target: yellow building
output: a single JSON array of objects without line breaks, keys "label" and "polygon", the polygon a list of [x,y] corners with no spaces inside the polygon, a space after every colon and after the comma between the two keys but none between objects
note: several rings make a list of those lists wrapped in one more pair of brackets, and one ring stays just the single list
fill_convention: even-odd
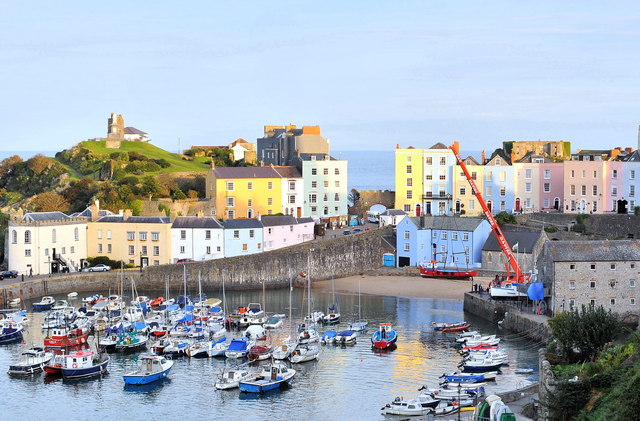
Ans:
[{"label": "yellow building", "polygon": [[[454,195],[453,200],[455,213],[467,216],[477,216],[482,214],[482,209],[478,201],[472,192],[471,187],[461,168],[456,166],[453,173],[454,183]],[[463,160],[480,193],[483,194],[483,182],[484,166],[479,164],[473,157],[468,157]]]},{"label": "yellow building", "polygon": [[206,184],[206,196],[214,202],[214,216],[220,219],[254,218],[260,215],[271,215],[288,212],[289,203],[295,204],[300,201],[298,196],[302,194],[300,182],[302,178],[299,172],[295,167],[285,166],[267,166],[263,167],[212,167],[207,175]]},{"label": "yellow building", "polygon": [[130,210],[125,210],[122,215],[105,216],[87,224],[87,255],[91,257],[100,256],[106,256],[113,260],[120,261],[138,266],[158,265],[172,263],[171,234],[171,222],[169,217],[132,216]]},{"label": "yellow building", "polygon": [[424,167],[423,158],[424,150],[415,148],[411,146],[407,148],[396,148],[395,153],[395,175],[396,183],[395,208],[404,210],[411,216],[415,216],[416,206],[420,206],[424,189],[424,178],[423,171]]}]

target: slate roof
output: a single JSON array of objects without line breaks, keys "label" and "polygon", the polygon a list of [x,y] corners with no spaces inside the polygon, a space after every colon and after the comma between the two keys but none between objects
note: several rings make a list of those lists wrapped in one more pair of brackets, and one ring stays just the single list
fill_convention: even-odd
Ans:
[{"label": "slate roof", "polygon": [[[522,253],[531,253],[532,250],[542,234],[541,232],[526,232],[502,231],[509,245],[513,247],[518,244],[517,252]],[[501,251],[501,249],[495,235],[491,234],[487,239],[482,248],[482,251]]]},{"label": "slate roof", "polygon": [[640,240],[617,240],[613,241],[605,240],[603,241],[548,241],[545,245],[543,251],[552,261],[559,262],[624,261],[640,261]]},{"label": "slate roof", "polygon": [[57,211],[53,212],[34,212],[26,213],[23,217],[23,221],[43,221],[52,220],[69,219],[70,217],[62,212]]},{"label": "slate roof", "polygon": [[315,223],[314,219],[310,217],[306,217],[302,218],[297,218],[297,222],[300,224],[305,223]]},{"label": "slate roof", "polygon": [[326,158],[328,155],[329,161],[334,161],[338,159],[332,157],[329,155],[322,153],[300,153],[299,156],[302,161],[312,161],[311,157],[314,156],[316,161],[322,161],[327,160]]},{"label": "slate roof", "polygon": [[505,153],[503,149],[499,148],[495,150],[487,161],[488,162],[489,162],[495,158],[497,156],[504,160],[507,165],[512,165],[511,160],[509,156]]},{"label": "slate roof", "polygon": [[110,216],[106,216],[98,219],[96,222],[119,223],[169,223],[171,218],[167,217],[143,216],[131,216],[125,220],[122,215],[114,215]]},{"label": "slate roof", "polygon": [[448,147],[442,143],[440,141],[429,148],[430,149],[448,149]]},{"label": "slate roof", "polygon": [[277,167],[265,166],[263,167],[217,167],[212,170],[216,178],[227,179],[267,178],[281,178],[302,177],[295,167]]},{"label": "slate roof", "polygon": [[383,212],[379,215],[385,216],[402,215],[406,215],[408,214],[404,211],[400,209],[388,209]]},{"label": "slate roof", "polygon": [[271,226],[292,225],[296,225],[298,220],[291,215],[268,215],[266,216],[262,216],[261,219],[263,226]]},{"label": "slate roof", "polygon": [[212,217],[181,216],[175,219],[173,223],[171,228],[200,228],[223,229],[223,224],[219,221]]},{"label": "slate roof", "polygon": [[125,127],[124,129],[124,133],[127,134],[135,134],[146,135],[147,133],[138,129],[137,129],[134,127]]},{"label": "slate roof", "polygon": [[[88,207],[86,209],[81,212],[77,212],[72,214],[71,217],[79,217],[77,216],[86,217],[91,217],[91,209],[92,208]],[[105,209],[102,209],[98,211],[98,217],[109,216],[114,214],[110,211]]]},{"label": "slate roof", "polygon": [[[427,216],[424,219],[424,229],[446,230],[457,231],[473,231],[485,220],[484,218],[462,217],[447,217],[441,216],[437,217]],[[420,230],[420,217],[411,217],[411,219]]]},{"label": "slate roof", "polygon": [[230,219],[224,222],[224,229],[242,229],[259,228],[263,228],[263,224],[259,220],[252,218],[243,218],[239,219]]}]

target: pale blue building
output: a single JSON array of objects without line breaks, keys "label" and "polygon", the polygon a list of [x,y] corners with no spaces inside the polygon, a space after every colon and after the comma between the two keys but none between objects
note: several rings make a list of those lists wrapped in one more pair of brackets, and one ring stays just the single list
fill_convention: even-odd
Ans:
[{"label": "pale blue building", "polygon": [[248,218],[244,219],[231,219],[224,222],[224,257],[231,257],[259,253],[263,251],[262,245],[263,243],[263,224],[258,219]]},{"label": "pale blue building", "polygon": [[414,266],[427,263],[434,260],[443,268],[458,268],[463,269],[480,267],[482,263],[482,247],[491,232],[489,223],[483,218],[461,217],[427,217],[405,217],[397,226],[396,234],[397,266]]},{"label": "pale blue building", "polygon": [[496,150],[485,164],[484,169],[483,197],[494,215],[503,211],[513,213],[515,204],[514,173],[513,167],[509,158],[500,150]]}]

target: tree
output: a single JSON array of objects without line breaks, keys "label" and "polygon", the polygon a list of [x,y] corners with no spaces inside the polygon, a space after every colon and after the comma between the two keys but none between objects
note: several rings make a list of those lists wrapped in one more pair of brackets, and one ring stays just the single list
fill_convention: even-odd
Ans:
[{"label": "tree", "polygon": [[348,201],[349,205],[353,207],[357,205],[360,199],[360,194],[358,190],[354,189],[352,189],[349,194],[348,197]]},{"label": "tree", "polygon": [[35,175],[38,175],[42,173],[47,169],[48,169],[51,163],[52,159],[48,158],[41,154],[37,154],[31,158],[27,162],[27,167],[32,170]]},{"label": "tree", "polygon": [[512,224],[517,224],[517,221],[514,215],[512,215],[504,211],[502,211],[495,216],[496,221],[499,225]]},{"label": "tree", "polygon": [[15,171],[15,166],[23,162],[22,158],[18,155],[14,155],[3,159],[0,163],[0,187],[6,187],[9,176]]},{"label": "tree", "polygon": [[142,185],[140,189],[140,195],[147,197],[148,196],[153,196],[159,193],[161,189],[160,185],[155,177],[151,176],[145,176],[142,182]]},{"label": "tree", "polygon": [[589,306],[582,305],[580,310],[574,309],[568,312],[564,312],[550,319],[548,323],[557,344],[557,350],[565,361],[574,362],[593,361],[597,355],[607,344],[615,339],[621,331],[621,326],[616,315],[600,306],[589,305]]},{"label": "tree", "polygon": [[46,192],[38,195],[34,197],[31,201],[31,206],[34,211],[41,212],[51,212],[58,211],[67,213],[69,209],[69,202],[62,195],[52,192]]},{"label": "tree", "polygon": [[99,188],[96,182],[90,179],[83,179],[71,182],[69,186],[61,193],[69,204],[69,209],[73,212],[81,212],[92,202],[94,197],[97,193]]},{"label": "tree", "polygon": [[178,187],[173,191],[171,195],[172,199],[177,200],[183,200],[187,198],[187,197],[183,191]]}]

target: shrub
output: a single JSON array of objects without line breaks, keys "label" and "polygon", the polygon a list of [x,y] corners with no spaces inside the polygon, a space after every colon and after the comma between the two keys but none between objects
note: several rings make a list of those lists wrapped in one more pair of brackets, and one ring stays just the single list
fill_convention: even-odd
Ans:
[{"label": "shrub", "polygon": [[545,232],[549,233],[553,233],[558,232],[558,228],[554,226],[548,226],[544,228]]}]

